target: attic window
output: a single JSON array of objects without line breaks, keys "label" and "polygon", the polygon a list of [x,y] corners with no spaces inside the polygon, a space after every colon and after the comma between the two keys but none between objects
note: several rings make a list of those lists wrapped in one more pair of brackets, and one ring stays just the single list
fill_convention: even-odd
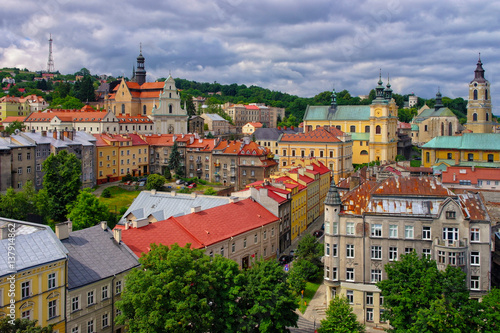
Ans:
[{"label": "attic window", "polygon": [[454,211],[446,211],[446,219],[456,219],[456,212]]}]

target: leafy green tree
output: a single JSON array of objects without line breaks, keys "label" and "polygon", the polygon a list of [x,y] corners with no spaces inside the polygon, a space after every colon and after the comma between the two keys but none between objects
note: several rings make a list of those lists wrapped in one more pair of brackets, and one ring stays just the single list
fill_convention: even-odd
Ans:
[{"label": "leafy green tree", "polygon": [[51,108],[58,109],[80,109],[85,105],[77,98],[69,95],[64,98],[55,98],[51,101],[50,106]]},{"label": "leafy green tree", "polygon": [[[315,274],[317,274],[318,268],[314,265],[304,260],[296,260],[293,265],[288,275],[287,280],[289,284],[292,291],[298,294],[305,289],[309,274],[307,270],[306,266],[311,266],[315,270]],[[306,263],[304,264],[301,263]]]},{"label": "leafy green tree", "polygon": [[472,332],[467,325],[458,309],[454,307],[443,298],[439,298],[430,302],[430,308],[422,308],[418,310],[415,322],[405,331],[417,333],[424,332],[444,332],[455,333]]},{"label": "leafy green tree", "polygon": [[321,268],[321,258],[324,254],[324,249],[323,244],[319,243],[313,235],[307,234],[298,242],[296,254],[299,259],[303,259],[308,261]]},{"label": "leafy green tree", "polygon": [[242,292],[240,301],[245,309],[245,319],[242,324],[241,331],[246,332],[289,332],[288,327],[297,327],[298,315],[294,312],[297,306],[294,298],[286,280],[286,274],[281,267],[274,261],[258,261],[249,269],[245,271],[247,280],[246,286]]},{"label": "leafy green tree", "polygon": [[169,168],[167,167],[168,168],[164,168],[164,173],[163,177],[164,176],[166,180],[170,180],[172,177],[171,173]]},{"label": "leafy green tree", "polygon": [[5,132],[10,135],[14,134],[16,130],[23,131],[26,127],[23,123],[16,120],[15,120],[5,128],[4,132]]},{"label": "leafy green tree", "polygon": [[179,247],[176,243],[170,247],[162,245],[151,244],[151,251],[143,255],[139,260],[141,264],[141,268],[132,270],[126,278],[125,288],[121,299],[116,306],[123,312],[116,320],[121,324],[128,324],[130,332],[237,332],[242,316],[238,301],[245,280],[236,263],[229,259],[219,256],[212,258],[205,255],[203,250],[186,247]]},{"label": "leafy green tree", "polygon": [[147,179],[146,188],[148,190],[159,190],[163,189],[163,187],[166,181],[165,177],[161,175],[155,174],[150,174]]},{"label": "leafy green tree", "polygon": [[73,230],[78,230],[90,227],[95,225],[102,221],[108,220],[109,216],[109,210],[108,206],[100,201],[95,195],[91,193],[89,189],[81,190],[75,201],[69,204],[67,208],[69,212],[67,218],[73,222]]},{"label": "leafy green tree", "polygon": [[73,154],[68,153],[65,149],[56,154],[52,154],[42,163],[42,170],[44,173],[43,182],[43,186],[47,193],[48,199],[49,211],[48,217],[57,222],[61,222],[66,216],[68,211],[66,206],[76,200],[82,185],[81,176],[81,161]]},{"label": "leafy green tree", "polygon": [[86,75],[79,83],[78,87],[78,91],[76,92],[76,96],[80,101],[85,102],[90,102],[95,101],[95,90],[94,85],[93,85],[91,76]]},{"label": "leafy green tree", "polygon": [[484,296],[480,304],[480,310],[481,331],[485,333],[492,333],[500,331],[500,323],[499,319],[500,311],[500,289],[496,288],[492,288],[488,294]]},{"label": "leafy green tree", "polygon": [[213,189],[215,188],[210,187],[208,188],[204,191],[204,195],[217,195],[217,191],[215,190]]},{"label": "leafy green tree", "polygon": [[326,312],[326,318],[321,321],[321,326],[318,330],[319,333],[348,333],[365,332],[364,325],[358,322],[356,316],[353,312],[352,308],[347,299],[348,298],[336,296],[330,303]]},{"label": "leafy green tree", "polygon": [[111,192],[109,188],[106,188],[102,191],[101,196],[101,197],[106,198],[110,198],[111,196]]},{"label": "leafy green tree", "polygon": [[0,332],[5,333],[53,333],[53,328],[52,330],[53,324],[46,327],[42,327],[37,325],[37,320],[19,319],[15,319],[13,325],[8,321],[12,320],[8,317],[3,317],[5,318],[0,319]]},{"label": "leafy green tree", "polygon": [[[469,311],[474,308],[470,306],[468,291],[465,285],[465,275],[457,268],[449,266],[444,272],[440,272],[437,268],[436,262],[423,255],[421,259],[414,251],[409,254],[402,255],[400,260],[389,263],[384,267],[388,278],[377,283],[384,297],[384,305],[386,309],[384,313],[384,318],[390,320],[393,332],[407,332],[412,328],[417,319],[419,310],[424,309],[430,309],[433,302],[443,297],[448,304],[459,311]],[[434,302],[435,309],[443,310],[443,305]],[[469,328],[475,325],[467,320],[466,324]],[[462,316],[463,321],[467,319],[467,316]]]},{"label": "leafy green tree", "polygon": [[22,196],[18,193],[11,187],[7,189],[5,194],[0,197],[0,208],[1,216],[8,218],[15,219],[25,220],[27,212],[24,210],[25,206],[24,201]]}]

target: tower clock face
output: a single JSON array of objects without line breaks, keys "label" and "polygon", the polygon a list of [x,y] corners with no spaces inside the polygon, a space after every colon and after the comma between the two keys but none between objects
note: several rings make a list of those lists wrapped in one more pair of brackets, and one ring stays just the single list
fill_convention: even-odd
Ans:
[{"label": "tower clock face", "polygon": [[381,113],[380,110],[377,110],[376,112],[376,116],[380,116]]}]

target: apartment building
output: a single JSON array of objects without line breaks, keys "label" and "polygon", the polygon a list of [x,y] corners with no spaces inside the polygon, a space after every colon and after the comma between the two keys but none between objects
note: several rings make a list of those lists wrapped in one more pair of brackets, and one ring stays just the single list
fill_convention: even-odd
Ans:
[{"label": "apartment building", "polygon": [[491,252],[490,246],[491,238],[490,218],[479,195],[470,193],[456,195],[433,177],[394,177],[376,182],[368,180],[343,196],[341,200],[334,182],[331,185],[325,201],[325,234],[324,281],[327,287],[326,297],[328,302],[337,294],[346,296],[359,320],[370,326],[388,327],[381,319],[383,308],[383,298],[375,284],[386,277],[383,265],[399,259],[401,255],[415,251],[418,255],[427,256],[436,261],[439,269],[443,270],[449,265],[461,268],[467,275],[467,282],[472,298],[479,298],[490,290]]}]

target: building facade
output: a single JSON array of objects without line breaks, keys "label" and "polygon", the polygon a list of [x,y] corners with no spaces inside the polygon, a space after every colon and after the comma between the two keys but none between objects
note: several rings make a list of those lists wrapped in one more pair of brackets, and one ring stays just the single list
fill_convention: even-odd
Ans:
[{"label": "building facade", "polygon": [[481,60],[479,57],[476,69],[474,72],[474,79],[469,84],[469,96],[467,110],[467,123],[465,124],[466,128],[474,133],[492,133],[494,125],[492,118],[491,89],[489,82],[485,79],[484,74],[485,70],[483,69]]},{"label": "building facade", "polygon": [[341,201],[336,186],[332,181],[325,203],[325,242],[324,281],[327,287],[326,299],[328,303],[336,294],[346,296],[359,320],[367,325],[388,327],[381,319],[383,308],[383,299],[376,285],[378,281],[387,278],[384,268],[386,264],[399,259],[401,255],[415,251],[418,255],[427,256],[436,261],[439,269],[443,270],[449,265],[461,268],[467,275],[467,282],[472,298],[479,298],[490,290],[491,253],[490,248],[491,229],[489,216],[479,195],[471,193],[456,195],[432,177],[394,177],[379,182],[367,181],[345,195]]},{"label": "building facade", "polygon": [[187,111],[181,108],[181,102],[180,95],[176,88],[174,79],[170,75],[164,83],[162,91],[159,96],[159,104],[153,106],[151,113],[151,118],[155,124],[154,130],[154,134],[188,134],[188,118]]}]

